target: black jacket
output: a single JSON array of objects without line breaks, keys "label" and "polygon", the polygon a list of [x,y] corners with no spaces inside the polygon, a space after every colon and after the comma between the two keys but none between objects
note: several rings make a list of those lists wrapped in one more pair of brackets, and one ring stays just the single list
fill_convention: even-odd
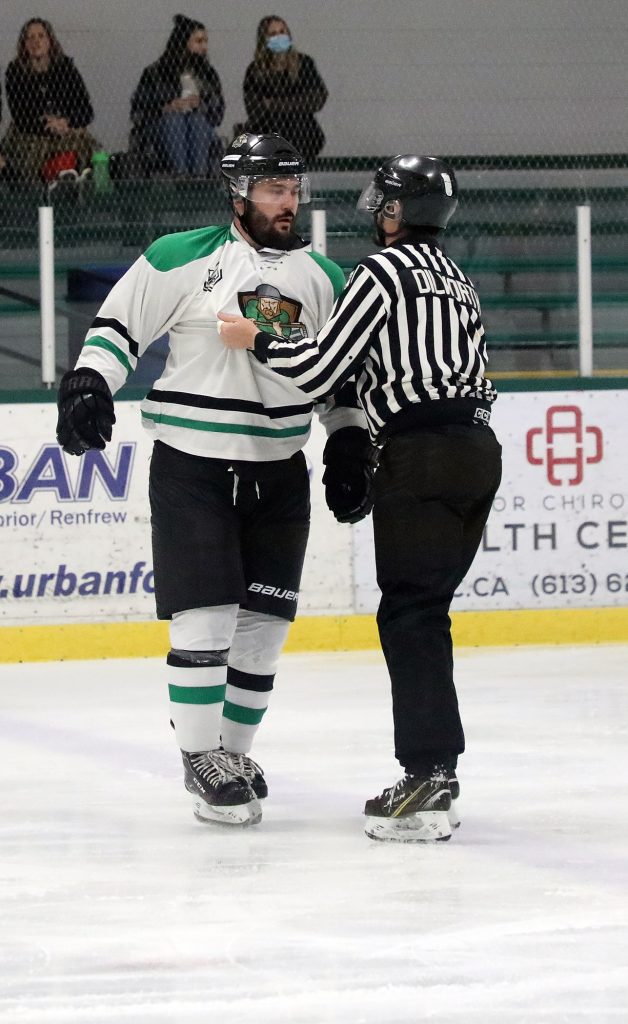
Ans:
[{"label": "black jacket", "polygon": [[8,106],[14,126],[21,132],[44,135],[46,132],[43,119],[46,114],[66,118],[71,128],[84,128],[94,119],[94,111],[83,79],[70,57],[63,55],[52,62],[46,71],[36,72],[16,59],[9,64],[5,77]]},{"label": "black jacket", "polygon": [[298,72],[294,79],[287,71],[274,72],[260,68],[252,62],[246,70],[243,88],[245,106],[247,113],[247,131],[259,133],[276,132],[293,144],[306,159],[316,156],[324,146],[325,137],[314,116],[325,104],[328,92],[312,58],[306,54],[301,54]]},{"label": "black jacket", "polygon": [[[145,68],[131,100],[131,119],[135,128],[140,130],[159,122],[162,115],[164,106],[181,95],[180,73],[158,61]],[[212,65],[204,57],[194,61],[190,69],[199,82],[200,88],[201,109],[210,124],[215,127],[222,122],[225,104],[220,79]]]}]

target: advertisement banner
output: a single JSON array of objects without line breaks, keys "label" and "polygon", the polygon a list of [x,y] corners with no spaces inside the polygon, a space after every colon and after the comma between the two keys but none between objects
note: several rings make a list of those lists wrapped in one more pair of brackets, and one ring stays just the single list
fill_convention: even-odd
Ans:
[{"label": "advertisement banner", "polygon": [[153,579],[150,549],[150,521],[147,496],[150,444],[139,424],[138,404],[118,402],[114,439],[104,451],[91,451],[79,458],[64,454],[55,442],[56,408],[53,404],[0,406],[2,428],[0,446],[0,623],[9,625],[57,621],[91,621],[110,615],[115,619],[148,618],[154,614]]},{"label": "advertisement banner", "polygon": [[[118,401],[113,438],[104,451],[91,451],[79,458],[65,454],[55,442],[56,408],[52,403],[0,405],[0,625],[136,620],[151,620],[155,615],[148,491],[149,462],[153,443],[142,428],[138,402]],[[312,482],[312,525],[298,609],[306,613],[351,613],[353,597],[350,530],[337,524],[326,508],[321,481],[324,431],[316,417],[306,451]]]},{"label": "advertisement banner", "polygon": [[[502,393],[495,404],[491,422],[503,448],[503,478],[478,554],[454,601],[453,610],[573,608],[628,605],[628,391],[622,390]],[[354,529],[355,605],[356,612],[375,612],[380,597],[375,576],[371,520],[365,520]]]},{"label": "advertisement banner", "polygon": [[[492,423],[504,449],[504,475],[479,552],[454,601],[453,610],[573,608],[628,605],[628,488],[625,453],[628,449],[628,390],[502,393],[494,408]],[[155,615],[148,496],[148,474],[151,443],[141,427],[138,402],[118,401],[113,439],[104,452],[89,452],[80,459],[64,454],[53,440],[57,413],[53,404],[0,405],[0,625],[153,619]],[[372,613],[378,605],[370,518],[351,528],[337,524],[325,506],[321,481],[324,432],[316,418],[306,450],[312,481],[312,524],[299,604],[300,613],[323,614]]]}]

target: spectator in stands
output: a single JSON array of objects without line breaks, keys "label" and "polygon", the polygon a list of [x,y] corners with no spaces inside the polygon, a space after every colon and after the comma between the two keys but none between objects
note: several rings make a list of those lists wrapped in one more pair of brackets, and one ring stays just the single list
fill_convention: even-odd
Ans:
[{"label": "spectator in stands", "polygon": [[16,57],[8,66],[5,77],[7,99],[11,120],[4,142],[3,150],[15,177],[32,181],[54,178],[56,167],[72,168],[79,172],[89,166],[96,142],[87,129],[94,116],[92,105],[84,82],[72,59],[64,53],[50,22],[40,18],[32,18],[24,24],[19,34]]},{"label": "spectator in stands", "polygon": [[[1,144],[0,145],[0,177],[4,177],[4,173],[6,170],[6,161],[3,155]],[[0,86],[0,123],[2,118],[2,96],[1,83]]]},{"label": "spectator in stands", "polygon": [[166,169],[179,176],[204,177],[218,172],[222,146],[215,129],[222,123],[225,105],[219,76],[208,60],[208,34],[202,23],[179,14],[174,17],[174,25],[163,52],[157,61],[144,69],[131,101],[132,140],[146,159],[147,169]]},{"label": "spectator in stands", "polygon": [[247,114],[246,131],[258,133],[276,132],[287,139],[300,151],[306,160],[319,154],[325,143],[325,136],[314,115],[321,110],[327,100],[328,92],[312,58],[296,49],[286,21],[275,15],[263,17],[258,26],[254,59],[246,70],[243,87],[244,101]]}]

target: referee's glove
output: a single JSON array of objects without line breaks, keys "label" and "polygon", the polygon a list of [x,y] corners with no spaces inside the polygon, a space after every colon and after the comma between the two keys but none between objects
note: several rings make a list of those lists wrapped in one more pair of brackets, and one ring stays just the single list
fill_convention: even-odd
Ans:
[{"label": "referee's glove", "polygon": [[325,469],[322,480],[325,487],[326,503],[338,522],[353,524],[367,516],[372,511],[374,500],[374,477],[377,464],[378,450],[371,444],[367,430],[359,427],[344,427],[331,434],[326,443],[323,454]]},{"label": "referee's glove", "polygon": [[110,441],[115,418],[112,395],[107,383],[99,372],[88,367],[84,367],[65,373],[61,380],[57,400],[58,407],[57,440],[64,451],[73,455],[81,455],[86,451],[92,449],[104,450],[106,442]]}]

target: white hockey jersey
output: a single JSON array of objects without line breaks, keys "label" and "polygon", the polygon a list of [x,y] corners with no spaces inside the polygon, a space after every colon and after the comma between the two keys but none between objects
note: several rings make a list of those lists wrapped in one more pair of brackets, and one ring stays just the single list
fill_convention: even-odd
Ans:
[{"label": "white hockey jersey", "polygon": [[[328,317],[345,281],[341,269],[328,259],[305,248],[285,251],[253,248],[232,225],[170,234],[155,241],[110,291],[88,333],[76,367],[89,366],[100,372],[114,394],[126,381],[144,351],[157,338],[169,332],[169,352],[164,371],[142,403],[142,421],[151,435],[176,449],[201,456],[250,461],[268,461],[288,458],[304,446],[310,432],[313,403],[301,390],[257,360],[251,351],[226,349],[217,335],[217,311],[250,316],[262,330],[285,339],[315,336]],[[328,432],[346,425],[364,425],[362,410],[334,408],[329,404]]]}]

